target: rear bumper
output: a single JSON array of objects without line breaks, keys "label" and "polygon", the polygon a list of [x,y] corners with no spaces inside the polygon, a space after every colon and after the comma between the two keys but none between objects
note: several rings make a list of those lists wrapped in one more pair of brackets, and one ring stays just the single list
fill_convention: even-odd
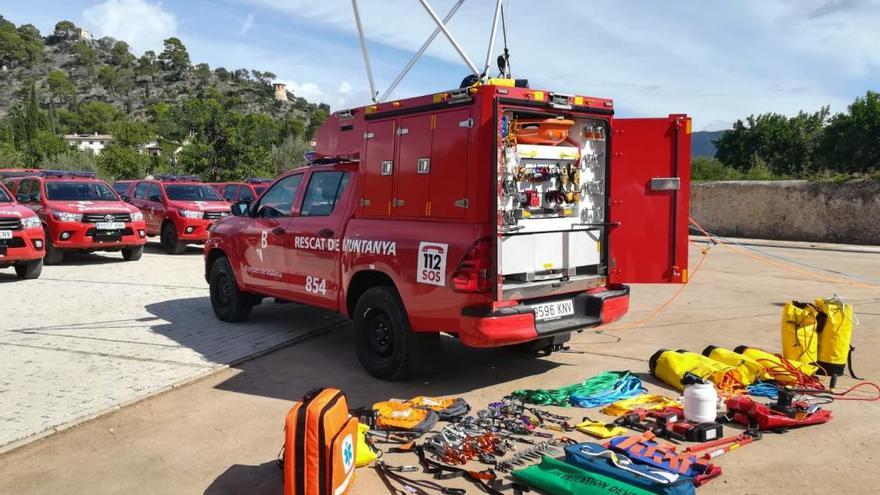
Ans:
[{"label": "rear bumper", "polygon": [[101,250],[144,245],[146,241],[146,227],[144,222],[127,222],[123,230],[103,231],[97,230],[96,225],[91,223],[58,222],[48,226],[53,246],[58,249],[81,250]]},{"label": "rear bumper", "polygon": [[[577,294],[570,294],[526,301],[513,306],[503,307],[494,309],[486,307],[469,307],[462,310],[459,338],[466,345],[472,347],[495,347],[527,342],[538,338],[576,331],[612,322],[620,318],[628,311],[630,290],[628,286],[617,286],[610,288],[599,288]],[[548,321],[536,322],[534,311],[530,305],[553,301],[568,299],[573,299],[574,307],[574,315]]]},{"label": "rear bumper", "polygon": [[45,242],[43,229],[39,228],[37,229],[19,230],[14,232],[12,239],[8,239],[0,240],[0,266],[8,266],[20,261],[28,261],[37,260],[43,258],[45,253]]}]

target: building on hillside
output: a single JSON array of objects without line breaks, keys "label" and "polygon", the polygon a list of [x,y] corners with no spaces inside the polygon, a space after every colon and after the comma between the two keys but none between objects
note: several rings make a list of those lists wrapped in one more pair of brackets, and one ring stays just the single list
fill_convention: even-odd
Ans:
[{"label": "building on hillside", "polygon": [[64,140],[68,145],[75,146],[82,151],[87,151],[97,155],[113,140],[113,136],[95,133],[94,133],[92,134],[74,134],[64,135]]},{"label": "building on hillside", "polygon": [[286,84],[277,82],[273,84],[275,91],[275,99],[278,101],[288,101],[286,86]]},{"label": "building on hillside", "polygon": [[92,38],[91,33],[88,31],[82,28],[77,27],[75,33],[75,38],[82,41],[91,40]]},{"label": "building on hillside", "polygon": [[148,143],[143,146],[143,153],[145,153],[149,156],[153,157],[157,157],[161,156],[161,147],[158,142],[154,141]]}]

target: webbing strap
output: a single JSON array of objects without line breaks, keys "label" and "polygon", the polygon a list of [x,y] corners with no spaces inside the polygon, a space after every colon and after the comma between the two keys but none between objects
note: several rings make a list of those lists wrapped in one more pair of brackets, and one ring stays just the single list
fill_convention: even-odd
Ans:
[{"label": "webbing strap", "polygon": [[580,383],[570,385],[556,389],[528,389],[516,390],[512,393],[511,397],[522,402],[541,405],[572,406],[589,408],[605,406],[619,400],[646,393],[640,379],[628,371],[612,372],[614,371],[599,374]]}]

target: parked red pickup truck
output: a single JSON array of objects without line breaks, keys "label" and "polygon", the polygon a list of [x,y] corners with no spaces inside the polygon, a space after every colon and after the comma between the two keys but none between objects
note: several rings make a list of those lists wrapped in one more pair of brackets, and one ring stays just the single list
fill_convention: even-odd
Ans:
[{"label": "parked red pickup truck", "polygon": [[691,120],[683,114],[654,119],[615,119],[612,100],[514,87],[504,81],[337,112],[319,128],[312,165],[281,176],[257,201],[233,204],[233,215],[214,225],[205,248],[205,273],[215,314],[223,321],[243,320],[266,295],[336,311],[354,319],[355,345],[361,364],[374,376],[394,380],[436,359],[440,332],[450,333],[472,348],[517,345],[555,350],[574,332],[612,322],[627,313],[631,282],[684,283],[687,279],[687,226]]},{"label": "parked red pickup truck", "polygon": [[0,268],[6,268],[12,265],[19,279],[37,279],[41,274],[45,252],[45,239],[41,222],[39,218],[32,210],[17,203],[12,194],[0,183]]},{"label": "parked red pickup truck", "polygon": [[133,261],[141,258],[146,238],[145,227],[142,216],[137,209],[127,204],[103,181],[96,179],[94,172],[81,172],[41,170],[37,175],[14,177],[5,180],[5,184],[20,203],[36,212],[42,222],[46,237],[45,265],[62,263],[65,252],[74,251],[90,252],[97,251],[121,251],[124,260]]},{"label": "parked red pickup truck", "polygon": [[146,223],[147,235],[152,236],[160,235],[162,248],[170,254],[179,254],[185,251],[187,244],[203,244],[208,236],[208,230],[214,222],[230,213],[229,204],[209,185],[202,182],[195,176],[160,175],[153,179],[141,180],[129,186],[128,200],[143,213]]}]

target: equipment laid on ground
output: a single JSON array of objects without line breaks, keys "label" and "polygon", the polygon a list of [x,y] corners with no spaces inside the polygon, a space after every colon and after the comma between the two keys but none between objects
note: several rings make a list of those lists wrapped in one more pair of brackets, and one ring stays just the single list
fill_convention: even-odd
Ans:
[{"label": "equipment laid on ground", "polygon": [[588,379],[583,382],[556,389],[515,390],[509,397],[524,402],[534,404],[563,406],[590,407],[598,407],[610,404],[618,400],[647,393],[639,378],[627,371],[620,372],[606,372]]},{"label": "equipment laid on ground", "polygon": [[781,331],[782,354],[787,359],[807,363],[815,363],[817,359],[817,350],[818,340],[817,329],[824,324],[825,316],[814,304],[792,301],[785,304],[782,314]]},{"label": "equipment laid on ground", "polygon": [[669,495],[690,495],[695,494],[694,479],[644,464],[637,463],[625,456],[596,443],[588,442],[569,446],[565,448],[565,461],[588,472],[604,475],[608,477],[658,494]]},{"label": "equipment laid on ground", "polygon": [[773,379],[772,375],[766,370],[765,366],[753,358],[725,348],[709,345],[703,350],[702,354],[709,358],[727,365],[736,367],[747,372],[748,376],[747,382],[753,383],[759,380],[769,380]]},{"label": "equipment laid on ground", "polygon": [[715,458],[740,447],[761,439],[763,435],[758,431],[750,429],[738,435],[719,439],[694,446],[690,446],[685,449],[685,453],[696,453],[711,449],[711,451],[703,455],[703,459],[710,460]]},{"label": "equipment laid on ground", "polygon": [[825,315],[824,324],[818,329],[817,362],[820,374],[826,374],[831,377],[830,388],[835,388],[838,376],[843,375],[848,364],[850,376],[855,379],[859,379],[853,371],[852,357],[855,347],[851,345],[854,315],[852,306],[844,302],[839,296],[828,299],[816,299],[815,303],[820,312]]},{"label": "equipment laid on ground", "polygon": [[439,420],[438,414],[434,411],[430,409],[415,407],[405,402],[397,401],[383,401],[372,405],[375,415],[375,427],[387,430],[398,430],[420,432],[425,432],[430,430]]},{"label": "equipment laid on ground", "polygon": [[818,380],[813,377],[818,369],[815,365],[787,359],[783,355],[773,354],[757,348],[742,345],[735,348],[733,352],[741,354],[754,360],[761,364],[772,378],[780,384],[801,386],[815,388],[824,388]]},{"label": "equipment laid on ground", "polygon": [[548,495],[612,495],[624,493],[634,495],[652,495],[656,493],[604,475],[587,471],[571,464],[545,455],[539,464],[530,466],[512,473],[514,478]]},{"label": "equipment laid on ground", "polygon": [[683,406],[684,418],[689,421],[697,423],[706,423],[714,421],[717,416],[717,410],[718,394],[713,384],[689,372],[683,376],[681,381],[684,386],[683,399]]},{"label": "equipment laid on ground", "polygon": [[620,400],[603,408],[600,412],[610,416],[619,416],[635,409],[658,410],[674,407],[681,408],[682,406],[680,402],[661,395],[648,394],[644,394],[632,398]]},{"label": "equipment laid on ground", "polygon": [[694,478],[695,486],[699,486],[721,475],[721,468],[691,454],[677,452],[675,447],[661,444],[654,440],[656,436],[651,432],[646,432],[640,435],[613,438],[608,444],[612,449],[640,462],[657,467],[670,472]]},{"label": "equipment laid on ground", "polygon": [[731,366],[708,358],[700,354],[684,351],[678,352],[660,348],[649,360],[649,366],[651,374],[680,391],[684,391],[683,377],[688,373],[712,382],[720,393],[732,394],[734,391],[745,387],[744,379],[750,375],[745,368]]},{"label": "equipment laid on ground", "polygon": [[304,395],[301,402],[296,402],[286,417],[285,428],[285,441],[283,449],[284,495],[306,495],[343,494],[351,487],[357,456],[358,419],[350,415],[346,396],[338,388],[313,389]]},{"label": "equipment laid on ground", "polygon": [[748,427],[755,427],[762,431],[786,429],[825,423],[832,419],[831,411],[820,409],[818,406],[792,402],[790,397],[780,391],[780,401],[772,407],[758,403],[746,396],[733,397],[727,400],[728,417],[735,422]]}]

